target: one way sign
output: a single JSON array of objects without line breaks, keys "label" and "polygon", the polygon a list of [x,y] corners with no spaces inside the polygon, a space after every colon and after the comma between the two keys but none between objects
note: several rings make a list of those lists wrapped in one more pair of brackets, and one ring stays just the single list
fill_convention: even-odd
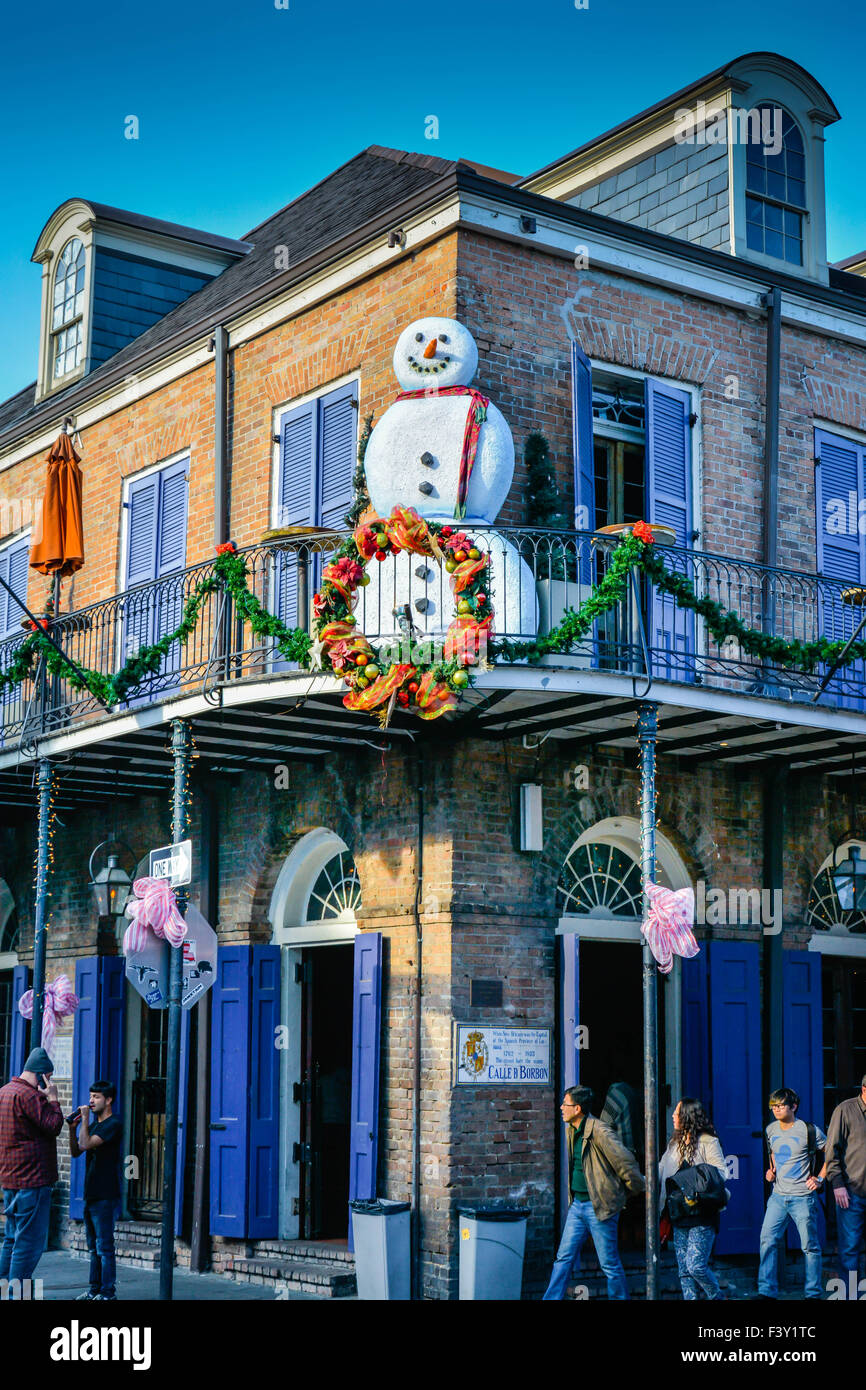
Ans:
[{"label": "one way sign", "polygon": [[190,839],[150,851],[150,877],[157,879],[168,879],[173,888],[191,883],[192,856]]}]

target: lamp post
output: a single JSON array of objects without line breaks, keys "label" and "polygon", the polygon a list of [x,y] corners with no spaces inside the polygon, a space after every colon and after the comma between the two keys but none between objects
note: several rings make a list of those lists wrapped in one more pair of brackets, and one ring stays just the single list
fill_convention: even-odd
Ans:
[{"label": "lamp post", "polygon": [[125,909],[132,886],[132,880],[119,863],[119,854],[112,852],[107,853],[107,864],[94,875],[93,868],[94,860],[99,851],[107,846],[122,846],[135,861],[132,852],[123,842],[107,840],[97,845],[90,857],[89,866],[90,882],[89,886],[93,894],[99,917],[110,918],[116,931],[124,919]]}]

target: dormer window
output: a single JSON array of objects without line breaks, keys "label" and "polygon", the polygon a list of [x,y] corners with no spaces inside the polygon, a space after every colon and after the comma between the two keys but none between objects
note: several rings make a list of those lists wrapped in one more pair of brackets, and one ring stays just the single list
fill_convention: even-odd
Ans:
[{"label": "dormer window", "polygon": [[806,205],[805,158],[803,136],[790,115],[782,109],[765,103],[757,108],[761,119],[751,123],[749,140],[746,151],[746,223],[747,245],[749,249],[798,266],[803,265],[803,222]]},{"label": "dormer window", "polygon": [[52,345],[51,354],[53,379],[58,380],[78,368],[82,361],[85,267],[86,258],[84,244],[76,237],[67,242],[59,257],[54,280],[52,317]]}]

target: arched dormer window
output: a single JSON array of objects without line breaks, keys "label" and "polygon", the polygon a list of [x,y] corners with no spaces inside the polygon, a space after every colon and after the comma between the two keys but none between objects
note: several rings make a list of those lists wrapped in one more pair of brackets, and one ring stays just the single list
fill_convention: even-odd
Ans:
[{"label": "arched dormer window", "polygon": [[746,154],[746,240],[749,249],[794,265],[803,266],[804,217],[806,210],[806,182],[804,142],[799,128],[786,110],[763,102],[756,109],[761,121],[751,120]]},{"label": "arched dormer window", "polygon": [[85,264],[86,259],[84,246],[80,239],[73,238],[67,242],[59,256],[54,278],[51,326],[51,378],[56,381],[76,370],[81,364],[83,348],[83,331]]}]

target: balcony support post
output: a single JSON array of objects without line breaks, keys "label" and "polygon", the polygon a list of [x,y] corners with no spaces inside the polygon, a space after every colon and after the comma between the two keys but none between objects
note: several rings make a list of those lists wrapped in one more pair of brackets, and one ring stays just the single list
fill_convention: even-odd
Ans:
[{"label": "balcony support post", "polygon": [[48,906],[48,885],[51,872],[50,852],[51,804],[54,788],[54,770],[50,760],[42,758],[38,765],[38,812],[33,984],[33,1008],[30,1035],[30,1049],[41,1045],[45,989]]},{"label": "balcony support post", "polygon": [[[163,1175],[161,1244],[160,1255],[160,1301],[172,1300],[175,1233],[175,1212],[179,1115],[181,1031],[181,1008],[183,965],[183,943],[170,949],[167,1080],[166,1089],[165,1145]],[[172,721],[172,752],[174,768],[172,839],[175,844],[187,838],[190,821],[189,798],[189,776],[191,760],[191,735],[188,720],[176,719]],[[185,916],[189,894],[185,887],[178,887],[175,891],[179,911]]]},{"label": "balcony support post", "polygon": [[[645,1145],[646,1199],[646,1297],[648,1302],[658,1300],[659,1248],[658,1183],[658,1115],[659,1097],[658,1074],[657,983],[656,961],[645,938],[642,945]],[[646,884],[648,880],[655,881],[656,865],[655,827],[656,779],[656,747],[658,724],[658,703],[644,700],[638,709],[638,739],[640,760],[641,866],[644,889],[643,912],[645,918],[649,908]]]}]

